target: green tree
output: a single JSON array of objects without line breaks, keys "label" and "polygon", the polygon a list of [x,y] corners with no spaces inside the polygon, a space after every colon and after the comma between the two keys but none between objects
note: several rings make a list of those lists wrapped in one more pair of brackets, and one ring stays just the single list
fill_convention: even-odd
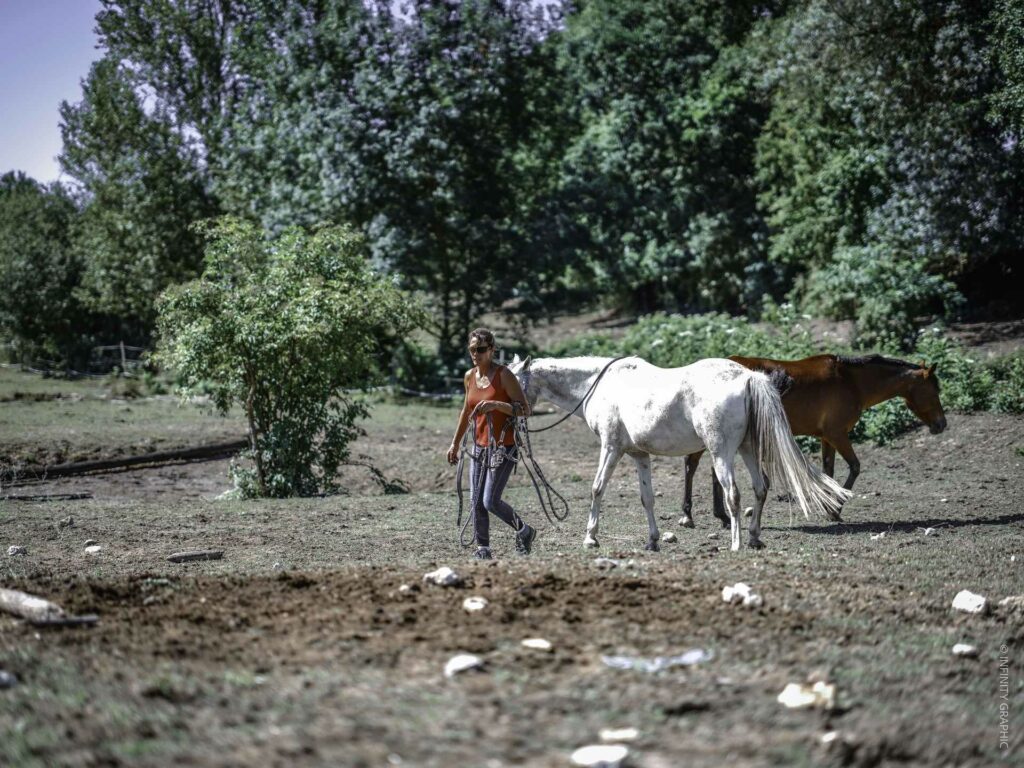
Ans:
[{"label": "green tree", "polygon": [[196,276],[201,260],[201,248],[197,237],[189,228],[194,221],[213,214],[215,207],[206,193],[195,155],[188,149],[166,114],[146,112],[141,95],[126,70],[108,57],[94,64],[83,86],[83,100],[76,105],[61,104],[63,147],[61,166],[81,187],[85,204],[73,230],[74,244],[84,268],[78,295],[91,310],[116,318],[118,326],[111,331],[124,339],[147,342],[154,326],[156,296],[167,286]]},{"label": "green tree", "polygon": [[58,183],[45,187],[21,173],[9,172],[0,177],[0,329],[14,342],[14,359],[27,363],[43,358],[68,366],[82,365],[89,339],[90,319],[74,293],[81,278],[82,264],[71,244],[70,231],[77,213],[76,205],[66,190]]},{"label": "green tree", "polygon": [[223,413],[237,403],[246,411],[254,470],[236,470],[236,482],[245,495],[272,496],[308,495],[336,488],[335,471],[349,456],[349,445],[360,433],[355,421],[366,414],[365,407],[349,395],[347,389],[366,387],[378,371],[376,354],[380,338],[389,334],[402,335],[423,317],[406,295],[369,267],[362,238],[348,228],[332,227],[311,232],[295,227],[272,239],[254,225],[238,219],[222,218],[198,228],[207,239],[204,274],[197,280],[168,290],[160,301],[160,361],[176,371],[188,388],[210,387],[215,404]]}]

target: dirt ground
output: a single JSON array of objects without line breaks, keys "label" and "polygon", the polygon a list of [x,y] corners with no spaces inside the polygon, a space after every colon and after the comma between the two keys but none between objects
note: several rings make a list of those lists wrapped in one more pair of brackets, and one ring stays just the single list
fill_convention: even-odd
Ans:
[{"label": "dirt ground", "polygon": [[[442,458],[455,417],[451,408],[381,405],[358,448],[390,478],[404,480],[412,493],[383,496],[360,466],[348,470],[349,493],[329,498],[255,502],[213,500],[228,486],[224,461],[77,478],[7,491],[36,499],[0,501],[0,546],[25,545],[27,556],[1,556],[0,585],[44,596],[75,612],[101,616],[92,629],[42,629],[0,616],[0,667],[20,681],[0,694],[0,765],[288,765],[561,766],[604,728],[636,727],[629,766],[880,765],[1020,765],[1024,716],[1024,613],[997,604],[1007,596],[1024,594],[1024,418],[988,414],[950,415],[946,433],[911,432],[890,448],[859,447],[863,472],[840,525],[802,519],[774,497],[766,513],[765,551],[728,552],[728,537],[709,514],[710,482],[706,467],[698,480],[695,530],[680,528],[681,460],[655,459],[654,478],[661,527],[679,537],[656,554],[642,551],[646,529],[631,465],[621,464],[607,493],[599,552],[581,548],[597,445],[577,419],[536,438],[537,458],[572,509],[566,523],[546,523],[521,473],[507,496],[541,532],[531,557],[515,557],[510,532],[493,527],[496,561],[476,564],[456,542],[453,474]],[[835,710],[788,710],[775,700],[786,684],[820,678],[838,686]],[[710,662],[653,673],[608,668],[601,656],[669,657],[695,647],[711,652]],[[722,603],[722,586],[744,580],[764,597],[764,607],[749,609]],[[954,613],[950,603],[961,588],[985,595],[994,607],[979,617]],[[439,565],[451,565],[466,579],[459,589],[425,585],[421,576]],[[189,548],[223,548],[223,560],[178,565],[164,558]],[[443,665],[456,653],[478,654],[485,668],[446,679]],[[470,615],[461,605],[471,594],[488,598],[486,610]],[[521,647],[528,636],[551,640],[550,654]],[[977,659],[952,656],[958,641],[978,646]],[[1002,703],[1006,703],[1007,749],[1000,748]],[[99,555],[84,554],[88,538],[102,545]],[[619,560],[615,568],[598,567],[598,555]],[[91,494],[92,498],[67,500],[59,494]]]}]

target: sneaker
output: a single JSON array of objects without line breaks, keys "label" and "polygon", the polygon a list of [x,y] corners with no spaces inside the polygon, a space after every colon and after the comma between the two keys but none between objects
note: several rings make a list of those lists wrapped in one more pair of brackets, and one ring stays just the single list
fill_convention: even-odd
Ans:
[{"label": "sneaker", "polygon": [[492,560],[492,554],[490,548],[486,546],[481,546],[474,552],[473,558],[479,560]]},{"label": "sneaker", "polygon": [[533,542],[537,534],[536,530],[532,527],[524,523],[522,528],[516,534],[516,551],[520,554],[526,555],[530,554]]}]

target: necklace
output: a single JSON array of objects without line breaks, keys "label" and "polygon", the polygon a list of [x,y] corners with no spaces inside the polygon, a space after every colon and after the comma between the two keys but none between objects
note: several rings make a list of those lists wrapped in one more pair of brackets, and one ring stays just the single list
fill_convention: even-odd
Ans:
[{"label": "necklace", "polygon": [[486,374],[482,374],[478,369],[476,376],[476,382],[477,388],[482,389],[488,389],[491,385],[490,377]]}]

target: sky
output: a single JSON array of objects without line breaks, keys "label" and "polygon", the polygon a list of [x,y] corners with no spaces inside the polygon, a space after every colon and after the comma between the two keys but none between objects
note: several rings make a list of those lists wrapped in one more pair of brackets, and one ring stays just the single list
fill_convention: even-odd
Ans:
[{"label": "sky", "polygon": [[98,0],[0,0],[0,174],[19,169],[40,182],[49,182],[59,179],[60,171],[56,158],[61,149],[59,105],[62,100],[77,102],[81,97],[80,81],[86,77],[91,63],[99,57],[94,31],[94,19],[101,6]]}]

